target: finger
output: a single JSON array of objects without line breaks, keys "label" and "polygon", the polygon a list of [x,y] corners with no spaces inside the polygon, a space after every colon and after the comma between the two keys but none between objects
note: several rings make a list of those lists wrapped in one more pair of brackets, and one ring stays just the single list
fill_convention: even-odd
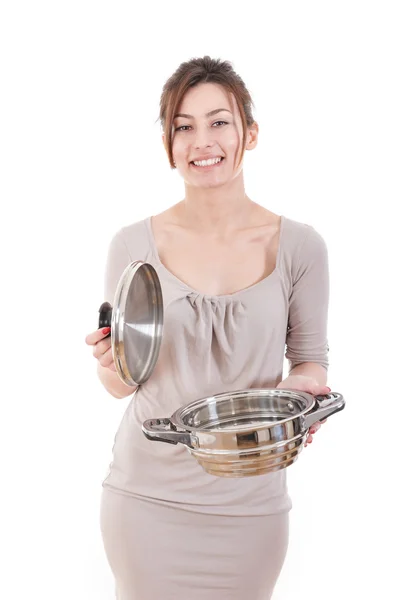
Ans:
[{"label": "finger", "polygon": [[309,431],[311,434],[315,434],[320,428],[321,426],[319,422],[317,422],[310,427]]},{"label": "finger", "polygon": [[310,391],[313,395],[328,395],[331,391],[331,390],[328,386],[314,385]]},{"label": "finger", "polygon": [[116,369],[112,354],[112,350],[110,350],[99,359],[99,363],[102,367],[107,369],[113,372],[116,372]]},{"label": "finger", "polygon": [[108,338],[102,340],[98,342],[93,347],[93,356],[98,359],[108,351],[111,347],[111,340],[112,339]]},{"label": "finger", "polygon": [[102,328],[95,331],[91,333],[86,336],[85,341],[87,345],[94,345],[96,344],[102,339],[110,333],[111,329],[110,327],[105,327],[107,328]]},{"label": "finger", "polygon": [[112,352],[111,348],[106,352],[98,359],[101,366],[109,368],[113,363],[113,359]]}]

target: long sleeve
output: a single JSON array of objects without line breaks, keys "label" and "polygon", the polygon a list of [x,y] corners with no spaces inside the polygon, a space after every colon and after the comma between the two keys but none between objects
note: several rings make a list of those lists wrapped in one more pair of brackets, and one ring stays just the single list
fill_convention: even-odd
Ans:
[{"label": "long sleeve", "polygon": [[104,281],[104,294],[105,300],[113,304],[116,288],[124,270],[132,261],[130,254],[122,236],[122,232],[120,231],[114,235],[110,243],[106,263]]},{"label": "long sleeve", "polygon": [[289,299],[289,307],[288,328],[286,340],[286,357],[289,362],[290,369],[303,362],[315,362],[328,369],[328,352],[327,329],[329,298],[329,277],[328,254],[325,242],[319,233],[309,225],[308,231],[294,261],[292,289]]}]

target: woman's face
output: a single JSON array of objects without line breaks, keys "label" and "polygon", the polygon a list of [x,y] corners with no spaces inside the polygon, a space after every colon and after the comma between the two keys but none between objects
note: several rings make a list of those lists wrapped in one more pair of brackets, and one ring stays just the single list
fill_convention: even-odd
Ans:
[{"label": "woman's face", "polygon": [[[222,185],[236,177],[242,171],[242,164],[237,165],[243,136],[243,130],[240,116],[235,97],[221,86],[213,83],[203,83],[195,86],[186,93],[174,119],[172,151],[176,167],[187,184],[199,187],[214,187]],[[255,147],[256,143],[258,127],[255,123],[247,134],[246,148],[251,149]],[[205,165],[203,160],[217,159],[217,164]]]}]

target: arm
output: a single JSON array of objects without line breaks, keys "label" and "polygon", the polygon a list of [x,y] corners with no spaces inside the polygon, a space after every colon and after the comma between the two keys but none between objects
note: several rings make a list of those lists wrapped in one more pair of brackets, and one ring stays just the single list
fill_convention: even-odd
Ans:
[{"label": "arm", "polygon": [[[133,261],[120,231],[113,237],[109,246],[105,269],[104,290],[104,297],[113,307],[115,292],[120,278],[125,268]],[[105,367],[99,362],[97,368],[97,374],[101,383],[110,394],[116,398],[120,399],[128,396],[134,393],[138,386],[129,386],[122,382],[115,370],[115,364]]]},{"label": "arm", "polygon": [[315,229],[309,227],[306,236],[294,262],[292,274],[293,280],[291,293],[289,299],[289,309],[288,326],[286,342],[287,346],[286,357],[289,362],[289,377],[309,378],[320,386],[325,386],[327,381],[328,361],[328,353],[327,330],[329,299],[329,271],[327,247],[323,239]]},{"label": "arm", "polygon": [[122,382],[116,372],[102,366],[98,362],[97,371],[98,376],[105,389],[114,397],[120,399],[124,398],[134,393],[138,386],[131,387]]},{"label": "arm", "polygon": [[291,369],[288,377],[299,376],[310,378],[317,382],[320,386],[325,386],[327,381],[327,370],[323,367],[317,363],[309,362],[304,362]]},{"label": "arm", "polygon": [[[327,323],[328,317],[329,291],[329,274],[327,248],[323,238],[311,227],[297,257],[297,264],[292,273],[293,281],[291,294],[289,300],[289,314],[287,336],[286,340],[287,346],[286,357],[289,362],[289,375],[276,387],[303,391],[316,395],[329,393],[331,389],[326,386],[328,365]],[[305,447],[313,441],[313,435],[320,428],[321,424],[316,422],[310,430],[305,443]]]}]

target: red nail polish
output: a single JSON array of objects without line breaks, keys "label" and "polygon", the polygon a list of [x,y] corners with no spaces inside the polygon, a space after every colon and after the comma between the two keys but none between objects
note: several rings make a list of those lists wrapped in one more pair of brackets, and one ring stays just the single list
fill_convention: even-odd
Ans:
[{"label": "red nail polish", "polygon": [[105,327],[107,328],[103,328],[102,331],[103,334],[108,334],[111,330],[111,328],[109,327]]}]

